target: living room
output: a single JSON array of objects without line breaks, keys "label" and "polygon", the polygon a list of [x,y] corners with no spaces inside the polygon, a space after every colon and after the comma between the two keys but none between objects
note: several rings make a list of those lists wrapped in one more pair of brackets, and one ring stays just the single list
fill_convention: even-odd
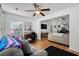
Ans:
[{"label": "living room", "polygon": [[[79,48],[78,46],[79,42],[78,37],[79,39],[79,33],[77,32],[79,32],[78,28],[79,30],[78,22],[79,16],[78,18],[79,12],[78,13],[79,9],[79,4],[77,3],[71,3],[73,4],[69,3],[1,3],[0,6],[0,16],[1,14],[0,19],[0,39],[4,38],[4,34],[6,36],[10,36],[14,38],[14,36],[15,36],[19,35],[22,39],[26,40],[20,43],[25,44],[22,49],[22,51],[20,48],[19,50],[15,48],[12,47],[11,50],[16,50],[17,51],[19,52],[20,51],[19,55],[17,54],[19,53],[15,54],[12,54],[13,55],[15,56],[16,55],[33,56],[66,56],[64,55],[71,56],[75,56],[79,55]],[[10,53],[9,52],[4,52],[5,49],[6,51],[8,51],[10,47],[10,46],[6,49],[6,48],[4,49],[4,47],[2,48],[3,45],[1,45],[2,50],[1,48],[0,53],[2,55],[11,55],[11,54],[12,53],[10,50]],[[28,47],[26,49],[25,45],[32,46],[32,48]],[[62,37],[66,37],[67,38],[66,40]],[[38,8],[36,9],[34,11],[34,8]],[[42,8],[43,8],[43,10],[39,10]],[[14,34],[17,33],[17,35]],[[11,45],[11,46],[15,46],[13,45]],[[24,52],[22,52],[23,49]],[[7,42],[5,45],[6,46]],[[51,25],[52,23],[52,27]],[[67,43],[66,41],[67,39]],[[54,51],[54,55],[53,53]],[[7,54],[5,53],[9,53]],[[37,12],[38,11],[40,12]],[[68,36],[65,36],[66,35]],[[9,38],[10,40],[10,37]],[[56,50],[53,50],[54,49]],[[34,51],[31,51],[32,50]],[[28,52],[29,51],[31,52]],[[56,52],[57,51],[59,52]]]}]

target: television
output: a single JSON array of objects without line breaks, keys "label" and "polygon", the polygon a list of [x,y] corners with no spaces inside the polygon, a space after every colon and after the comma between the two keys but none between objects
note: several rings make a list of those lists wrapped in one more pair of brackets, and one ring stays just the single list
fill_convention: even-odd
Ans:
[{"label": "television", "polygon": [[47,25],[45,24],[41,24],[41,29],[47,29]]}]

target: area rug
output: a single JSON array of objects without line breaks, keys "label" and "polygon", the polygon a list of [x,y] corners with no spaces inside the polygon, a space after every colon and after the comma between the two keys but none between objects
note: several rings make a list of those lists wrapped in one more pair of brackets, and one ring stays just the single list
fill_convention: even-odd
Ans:
[{"label": "area rug", "polygon": [[71,53],[67,51],[65,51],[61,49],[51,46],[45,49],[47,52],[49,57],[50,56],[78,56],[75,54]]}]

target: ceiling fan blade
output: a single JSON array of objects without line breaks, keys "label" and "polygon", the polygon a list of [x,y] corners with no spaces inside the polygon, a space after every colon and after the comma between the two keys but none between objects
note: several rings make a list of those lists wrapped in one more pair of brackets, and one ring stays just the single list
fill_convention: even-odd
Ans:
[{"label": "ceiling fan blade", "polygon": [[32,15],[35,16],[37,14],[35,13]]},{"label": "ceiling fan blade", "polygon": [[34,7],[37,8],[39,6],[35,3],[33,3]]},{"label": "ceiling fan blade", "polygon": [[50,11],[49,7],[48,9],[41,9],[41,11]]},{"label": "ceiling fan blade", "polygon": [[25,10],[25,12],[31,12],[36,10]]},{"label": "ceiling fan blade", "polygon": [[46,16],[41,12],[39,13],[43,16]]}]

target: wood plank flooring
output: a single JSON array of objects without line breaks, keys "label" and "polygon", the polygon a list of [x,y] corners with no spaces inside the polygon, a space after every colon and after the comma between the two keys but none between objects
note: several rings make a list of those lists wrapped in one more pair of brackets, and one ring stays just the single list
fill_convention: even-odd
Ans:
[{"label": "wood plank flooring", "polygon": [[70,48],[61,44],[56,43],[52,41],[50,41],[46,38],[42,38],[44,39],[38,40],[34,43],[32,43],[33,46],[39,49],[44,49],[50,46],[52,46],[62,49],[66,51],[68,51],[75,54],[79,55],[79,52],[73,51],[69,49]]}]

